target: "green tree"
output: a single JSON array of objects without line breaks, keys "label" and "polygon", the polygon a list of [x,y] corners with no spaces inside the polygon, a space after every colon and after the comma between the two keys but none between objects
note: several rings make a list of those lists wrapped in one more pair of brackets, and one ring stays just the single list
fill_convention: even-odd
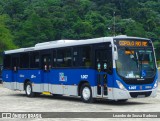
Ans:
[{"label": "green tree", "polygon": [[[9,18],[5,15],[0,15],[0,52],[1,54],[4,50],[13,49],[17,47],[13,44],[12,39],[13,41],[13,36],[12,36],[10,31],[5,24],[5,21]],[[2,62],[2,58],[0,55],[0,62]]]},{"label": "green tree", "polygon": [[157,42],[154,42],[155,51],[157,59],[157,61],[160,61],[160,53],[159,55],[160,51],[160,41],[155,41]]},{"label": "green tree", "polygon": [[145,37],[146,35],[146,33],[144,29],[142,24],[134,21],[130,22],[129,21],[126,25],[126,27],[125,31],[126,35],[133,36],[141,37]]},{"label": "green tree", "polygon": [[87,22],[79,21],[74,25],[74,30],[76,38],[80,39],[91,38],[92,38],[92,30],[93,32],[91,23]]},{"label": "green tree", "polygon": [[21,47],[25,47],[32,46],[37,43],[48,41],[51,41],[55,39],[54,36],[55,38],[55,32],[53,28],[53,26],[50,20],[50,19],[43,18],[36,14],[37,13],[32,13],[32,14],[29,19],[28,19],[22,24],[22,28],[20,32],[16,34],[17,40],[18,41],[14,41],[19,45],[21,45]]}]

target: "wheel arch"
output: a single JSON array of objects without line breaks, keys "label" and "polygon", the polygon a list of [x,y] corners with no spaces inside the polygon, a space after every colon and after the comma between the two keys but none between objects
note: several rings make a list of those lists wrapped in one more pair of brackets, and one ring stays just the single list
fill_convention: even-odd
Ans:
[{"label": "wheel arch", "polygon": [[24,82],[24,87],[23,87],[25,91],[26,85],[27,83],[32,81],[29,80],[31,79],[26,79]]},{"label": "wheel arch", "polygon": [[86,83],[90,85],[90,83],[86,80],[81,80],[78,85],[78,96],[80,96],[80,92],[82,85]]}]

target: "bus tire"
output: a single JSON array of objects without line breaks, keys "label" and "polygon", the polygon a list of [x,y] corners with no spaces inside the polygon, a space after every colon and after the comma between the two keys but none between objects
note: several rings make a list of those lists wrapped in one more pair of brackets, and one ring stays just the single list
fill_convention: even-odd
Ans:
[{"label": "bus tire", "polygon": [[29,81],[28,83],[27,81],[25,89],[25,94],[26,92],[27,97],[34,97],[35,95],[35,94],[32,90],[32,85]]},{"label": "bus tire", "polygon": [[93,102],[92,91],[90,85],[88,83],[84,83],[82,86],[80,91],[81,99],[84,103],[92,103]]}]

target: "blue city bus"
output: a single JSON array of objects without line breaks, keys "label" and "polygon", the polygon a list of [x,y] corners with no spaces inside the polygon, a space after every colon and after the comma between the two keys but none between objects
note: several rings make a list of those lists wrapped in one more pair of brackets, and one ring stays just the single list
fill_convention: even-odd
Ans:
[{"label": "blue city bus", "polygon": [[156,95],[158,83],[157,81],[158,77],[154,48],[151,40],[146,38],[132,37],[121,35],[120,36],[110,37],[106,37],[82,40],[62,40],[40,43],[37,44],[33,47],[4,51],[3,70],[2,76],[3,80],[3,86],[9,89],[13,90],[17,90],[24,91],[28,97],[32,97],[40,93],[56,95],[65,95],[81,97],[82,101],[88,103],[92,102],[96,98],[101,98],[110,100],[121,101],[125,101],[131,98],[155,97]]}]

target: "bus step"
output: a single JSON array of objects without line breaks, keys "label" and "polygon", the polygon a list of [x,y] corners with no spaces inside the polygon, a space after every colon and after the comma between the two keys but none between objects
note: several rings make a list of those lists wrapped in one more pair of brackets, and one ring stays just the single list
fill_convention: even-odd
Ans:
[{"label": "bus step", "polygon": [[43,95],[51,95],[51,93],[49,92],[42,92]]}]

